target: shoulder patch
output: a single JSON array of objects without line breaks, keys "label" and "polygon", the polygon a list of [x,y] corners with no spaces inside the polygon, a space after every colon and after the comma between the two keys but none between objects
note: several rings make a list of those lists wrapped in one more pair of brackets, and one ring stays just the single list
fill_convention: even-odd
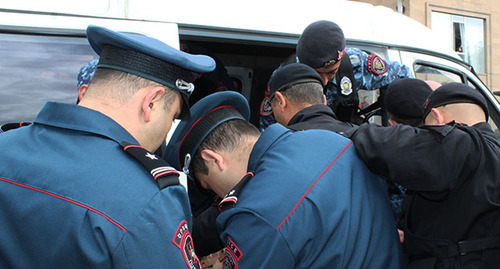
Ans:
[{"label": "shoulder patch", "polygon": [[272,110],[270,100],[270,98],[267,94],[262,101],[260,107],[260,115],[263,116],[269,116],[272,114]]},{"label": "shoulder patch", "polygon": [[178,228],[174,237],[173,242],[182,252],[185,261],[189,268],[198,269],[202,269],[201,264],[198,258],[195,253],[192,237],[188,229],[188,225],[185,220],[180,223]]},{"label": "shoulder patch", "polygon": [[238,267],[238,262],[233,254],[230,249],[226,247],[225,250],[225,255],[223,263],[223,268],[226,269],[237,269]]},{"label": "shoulder patch", "polygon": [[225,250],[225,256],[223,266],[223,268],[234,269],[238,268],[238,262],[242,256],[241,252],[234,242],[228,237],[227,244]]},{"label": "shoulder patch", "polygon": [[380,57],[379,56],[372,53],[368,57],[367,63],[367,67],[369,71],[378,75],[382,75],[386,73],[387,71],[387,66],[384,60]]}]

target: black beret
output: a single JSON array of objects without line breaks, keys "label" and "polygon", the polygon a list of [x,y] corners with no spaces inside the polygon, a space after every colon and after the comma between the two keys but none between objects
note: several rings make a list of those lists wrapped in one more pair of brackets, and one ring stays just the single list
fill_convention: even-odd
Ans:
[{"label": "black beret", "polygon": [[322,20],[313,23],[306,27],[299,39],[296,50],[299,62],[309,65],[313,68],[326,67],[334,64],[338,62],[344,54],[346,42],[342,29],[337,24],[330,21]]},{"label": "black beret", "polygon": [[487,120],[489,116],[488,110],[488,106],[486,100],[480,92],[473,88],[469,86],[462,83],[452,82],[444,85],[440,87],[430,94],[425,103],[423,107],[423,118],[425,118],[431,110],[431,109],[449,104],[456,103],[473,103],[478,105],[482,108],[485,114]]},{"label": "black beret", "polygon": [[309,82],[316,82],[323,86],[323,81],[320,75],[311,67],[301,63],[293,63],[284,66],[277,70],[273,75],[270,80],[268,85],[270,92],[270,97],[277,91],[283,90],[294,85]]},{"label": "black beret", "polygon": [[233,91],[224,91],[211,94],[203,98],[191,107],[191,116],[188,120],[183,120],[179,123],[171,137],[165,151],[163,158],[176,169],[184,171],[191,180],[194,180],[194,175],[190,172],[192,159],[203,141],[216,127],[225,122],[234,119],[250,120],[250,110],[248,102],[243,95]]},{"label": "black beret", "polygon": [[422,80],[411,78],[404,78],[402,79],[398,79],[394,81],[388,86],[385,98],[385,105],[388,113],[397,118],[404,119],[422,119],[422,107],[428,97],[432,92],[432,90],[428,84]]}]

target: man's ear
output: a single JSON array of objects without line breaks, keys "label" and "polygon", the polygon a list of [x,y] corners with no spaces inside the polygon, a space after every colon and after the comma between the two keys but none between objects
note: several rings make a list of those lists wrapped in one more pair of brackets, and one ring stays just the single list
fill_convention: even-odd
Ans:
[{"label": "man's ear", "polygon": [[201,151],[201,157],[205,162],[209,168],[212,167],[217,167],[219,171],[223,171],[227,168],[227,164],[224,160],[224,156],[219,153],[216,152],[208,149],[205,149]]},{"label": "man's ear", "polygon": [[443,113],[440,110],[436,108],[432,108],[430,112],[432,117],[433,117],[437,124],[438,125],[446,124],[445,123],[445,121]]},{"label": "man's ear", "polygon": [[388,121],[390,125],[391,126],[393,126],[398,123],[392,119],[389,119]]},{"label": "man's ear", "polygon": [[325,94],[323,94],[323,105],[327,105],[327,100]]},{"label": "man's ear", "polygon": [[78,99],[80,102],[84,96],[88,88],[88,85],[87,84],[83,84],[83,86],[82,84],[78,90]]},{"label": "man's ear", "polygon": [[145,121],[148,122],[151,120],[151,112],[155,109],[160,108],[160,106],[163,106],[163,99],[165,92],[165,88],[159,86],[155,86],[148,89],[143,99],[142,106],[141,106]]},{"label": "man's ear", "polygon": [[277,91],[278,92],[275,92],[276,103],[280,110],[282,111],[286,108],[288,104],[287,99],[282,93]]}]

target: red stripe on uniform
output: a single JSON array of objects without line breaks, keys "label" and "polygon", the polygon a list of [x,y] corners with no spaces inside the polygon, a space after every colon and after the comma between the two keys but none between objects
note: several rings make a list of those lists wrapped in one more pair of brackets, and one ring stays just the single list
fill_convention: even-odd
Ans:
[{"label": "red stripe on uniform", "polygon": [[97,210],[85,205],[73,200],[54,194],[37,188],[26,185],[6,179],[0,178],[0,180],[9,183],[17,185],[26,188],[40,192],[60,199],[74,204],[87,209],[100,215],[104,217],[112,223],[118,227],[125,232],[127,231],[124,227],[119,224],[103,213]]},{"label": "red stripe on uniform", "polygon": [[295,210],[303,200],[308,193],[312,188],[318,181],[331,167],[334,163],[344,152],[353,142],[351,141],[340,153],[332,162],[327,168],[314,182],[309,188],[296,205],[293,209],[283,221],[277,228],[278,230],[282,226]]},{"label": "red stripe on uniform", "polygon": [[166,171],[161,173],[160,173],[155,176],[154,178],[156,181],[159,177],[170,174],[174,174],[178,175],[180,174],[176,171]]},{"label": "red stripe on uniform", "polygon": [[129,146],[125,146],[124,148],[125,152],[128,148],[140,148],[145,149],[141,146],[137,145],[127,145]]}]

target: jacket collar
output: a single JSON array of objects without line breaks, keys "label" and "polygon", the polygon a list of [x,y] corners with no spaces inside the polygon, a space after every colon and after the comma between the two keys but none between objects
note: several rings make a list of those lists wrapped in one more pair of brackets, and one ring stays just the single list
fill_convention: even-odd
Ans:
[{"label": "jacket collar", "polygon": [[48,101],[34,120],[34,124],[40,124],[60,128],[82,132],[85,132],[107,137],[119,143],[123,141],[126,141],[133,144],[139,144],[123,127],[107,116],[97,111],[84,107],[71,104],[59,103]]},{"label": "jacket collar", "polygon": [[336,115],[334,113],[331,109],[331,108],[325,105],[314,105],[307,107],[298,112],[292,117],[287,125],[297,124],[296,123],[308,121],[309,119],[318,117],[326,115],[326,116],[331,117],[335,119],[337,119]]},{"label": "jacket collar", "polygon": [[254,146],[251,153],[249,160],[248,167],[248,171],[255,171],[262,157],[266,152],[275,142],[277,140],[284,135],[288,133],[292,133],[292,131],[278,123],[276,123],[266,128]]}]

